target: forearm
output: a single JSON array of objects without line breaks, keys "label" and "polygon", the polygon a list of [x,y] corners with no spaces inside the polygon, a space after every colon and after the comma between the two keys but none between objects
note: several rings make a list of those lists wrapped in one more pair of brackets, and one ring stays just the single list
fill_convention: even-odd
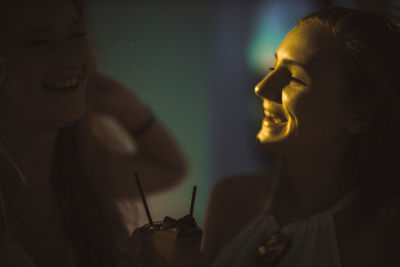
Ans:
[{"label": "forearm", "polygon": [[100,114],[105,114],[115,119],[130,136],[130,137],[137,147],[136,153],[119,153],[115,151],[106,152],[109,154],[108,167],[113,177],[118,177],[119,181],[116,184],[118,194],[126,196],[129,192],[129,188],[135,188],[133,176],[136,171],[140,175],[145,191],[149,193],[167,189],[181,181],[186,173],[186,162],[183,154],[173,138],[157,119],[152,122],[148,123],[151,116],[148,109],[131,91],[115,81],[103,75],[99,74],[94,78],[98,80],[91,85],[95,90],[93,100],[93,109]]},{"label": "forearm", "polygon": [[[107,162],[107,168],[114,177],[118,177],[118,181],[114,181],[114,191],[118,193],[120,197],[126,197],[131,195],[132,187],[137,194],[137,187],[133,174],[138,173],[141,182],[146,194],[149,194],[166,190],[181,182],[186,174],[186,167],[184,159],[179,150],[175,148],[173,143],[171,144],[171,140],[164,140],[164,138],[157,137],[160,131],[164,131],[159,123],[155,123],[152,129],[145,135],[141,136],[137,143],[139,151],[137,154],[126,153],[110,152]],[[138,198],[138,194],[134,195]],[[171,153],[175,155],[170,156]]]},{"label": "forearm", "polygon": [[[172,172],[176,175],[176,179],[178,180],[186,174],[187,164],[183,154],[174,139],[162,124],[161,122],[156,119],[147,129],[139,128],[146,131],[136,135],[134,130],[130,132],[132,139],[137,143],[138,153],[136,159],[143,163],[153,162],[149,165],[158,165],[163,169]],[[140,174],[147,172],[138,166],[137,172]]]}]

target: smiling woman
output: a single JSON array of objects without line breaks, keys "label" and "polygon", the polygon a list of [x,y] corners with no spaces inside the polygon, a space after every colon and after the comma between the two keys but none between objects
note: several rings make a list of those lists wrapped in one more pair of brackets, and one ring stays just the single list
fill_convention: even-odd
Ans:
[{"label": "smiling woman", "polygon": [[[2,39],[2,44],[6,67],[8,73],[5,77],[3,94],[10,94],[14,96],[4,95],[2,99],[13,99],[1,105],[4,110],[8,106],[13,106],[15,110],[24,110],[19,114],[14,112],[14,116],[23,117],[24,121],[30,121],[35,123],[39,120],[50,122],[64,126],[82,117],[86,110],[87,93],[86,86],[88,70],[84,66],[89,54],[89,48],[85,36],[80,36],[85,30],[84,23],[77,23],[80,19],[72,4],[66,1],[62,4],[44,0],[42,4],[25,1],[10,2],[3,9],[2,20],[10,26],[4,28],[4,36],[8,37]],[[42,90],[47,86],[64,80],[68,78],[79,78],[83,78],[75,90]],[[23,80],[19,78],[20,73],[26,74]],[[21,120],[22,118],[15,118],[15,122]],[[36,104],[40,102],[40,109]]]},{"label": "smiling woman", "polygon": [[257,139],[264,150],[276,156],[276,169],[271,173],[230,177],[219,182],[214,188],[209,199],[204,228],[203,248],[206,261],[213,262],[212,266],[276,266],[280,267],[297,266],[396,266],[400,264],[397,249],[400,233],[398,226],[400,219],[400,190],[398,161],[400,116],[397,106],[400,99],[398,72],[400,68],[400,27],[382,15],[372,12],[336,7],[329,7],[301,19],[296,27],[289,32],[276,51],[275,64],[271,71],[255,88],[256,94],[262,99],[265,115]]},{"label": "smiling woman", "polygon": [[[280,114],[288,121],[281,133],[270,132],[279,125],[267,125],[263,122],[263,127],[259,134],[258,139],[262,145],[267,145],[272,142],[276,144],[277,139],[284,141],[285,148],[280,144],[278,149],[289,149],[293,152],[300,151],[312,154],[313,150],[320,149],[321,145],[325,146],[331,144],[336,147],[338,143],[332,139],[340,138],[345,121],[354,115],[348,113],[350,108],[343,105],[344,91],[336,89],[344,87],[344,77],[340,68],[341,62],[333,48],[322,44],[320,40],[328,37],[321,29],[312,24],[303,24],[290,32],[275,54],[275,69],[256,86],[255,91],[263,100],[265,111],[274,114]],[[314,128],[318,124],[318,131]]]},{"label": "smiling woman", "polygon": [[135,171],[141,175],[144,190],[148,194],[168,189],[181,181],[185,173],[185,160],[173,139],[147,108],[131,91],[112,79],[96,72],[95,60],[86,34],[86,10],[83,2],[66,0],[20,0],[14,1],[0,0],[1,9],[0,46],[1,53],[0,118],[0,266],[115,266],[124,259],[125,243],[135,222],[135,202],[139,197],[133,178]]}]

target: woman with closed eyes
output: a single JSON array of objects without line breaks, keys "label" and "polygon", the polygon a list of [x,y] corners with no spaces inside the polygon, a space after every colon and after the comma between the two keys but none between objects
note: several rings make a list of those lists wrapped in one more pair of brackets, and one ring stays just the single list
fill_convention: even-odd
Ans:
[{"label": "woman with closed eyes", "polygon": [[0,0],[0,214],[0,266],[41,266],[118,266],[124,262],[125,245],[135,221],[135,202],[139,197],[133,174],[139,173],[144,189],[148,194],[168,189],[183,179],[186,167],[182,153],[172,138],[160,123],[137,97],[121,84],[97,72],[86,32],[86,13],[84,2],[77,0]]},{"label": "woman with closed eyes", "polygon": [[213,188],[208,204],[204,227],[203,251],[206,261],[213,266],[275,266],[279,267],[342,266],[400,266],[398,249],[400,214],[400,171],[398,162],[400,122],[400,82],[397,75],[400,65],[400,27],[383,15],[372,12],[338,7],[328,7],[299,20],[297,26],[289,32],[276,51],[274,65],[269,73],[255,88],[255,92],[262,100],[265,115],[257,138],[262,148],[276,156],[276,170],[268,174],[242,175],[223,179]]}]

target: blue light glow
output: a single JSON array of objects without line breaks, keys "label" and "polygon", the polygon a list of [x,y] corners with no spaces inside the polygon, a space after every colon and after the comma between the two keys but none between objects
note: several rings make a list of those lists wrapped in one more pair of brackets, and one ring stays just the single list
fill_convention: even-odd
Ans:
[{"label": "blue light glow", "polygon": [[255,19],[253,23],[253,32],[251,36],[248,48],[248,63],[250,71],[255,74],[264,74],[273,63],[273,54],[288,31],[296,25],[296,21],[316,9],[306,1],[298,1],[290,0],[282,1],[274,0],[261,3],[254,17]]}]

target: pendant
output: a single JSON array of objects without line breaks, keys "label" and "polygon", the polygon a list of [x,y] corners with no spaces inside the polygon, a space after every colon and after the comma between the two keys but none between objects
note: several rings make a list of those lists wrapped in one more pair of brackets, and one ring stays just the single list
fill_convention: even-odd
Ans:
[{"label": "pendant", "polygon": [[259,264],[263,263],[264,264],[269,264],[266,266],[272,266],[277,263],[279,258],[287,248],[289,244],[289,238],[281,232],[275,232],[267,238],[267,240],[260,245],[257,249],[255,258],[254,263]]}]

